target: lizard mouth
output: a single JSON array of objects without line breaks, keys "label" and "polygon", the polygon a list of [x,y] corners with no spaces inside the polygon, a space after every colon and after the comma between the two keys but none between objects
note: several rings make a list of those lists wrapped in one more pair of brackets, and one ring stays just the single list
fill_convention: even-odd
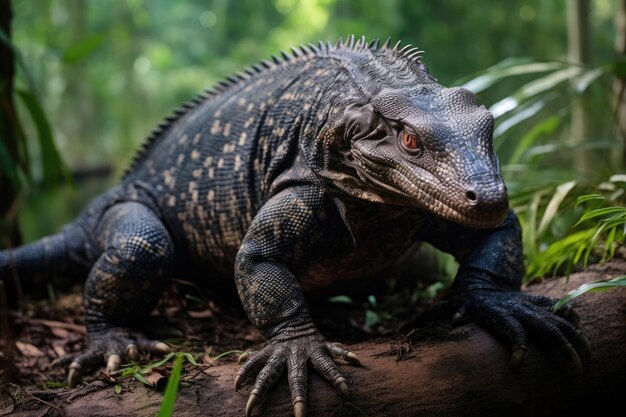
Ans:
[{"label": "lizard mouth", "polygon": [[[438,178],[422,168],[414,167],[410,170],[401,164],[392,165],[383,160],[377,159],[373,160],[365,156],[358,147],[353,147],[359,175],[367,182],[387,193],[393,194],[396,198],[398,204],[416,206],[439,217],[468,227],[479,228],[492,228],[500,224],[505,217],[508,207],[508,200],[505,193],[501,188],[505,187],[495,181],[491,184],[487,182],[481,184],[481,189],[493,189],[497,191],[486,193],[478,193],[471,188],[464,192],[460,192],[460,187],[456,187]],[[504,197],[485,199],[483,195],[498,196]]]}]

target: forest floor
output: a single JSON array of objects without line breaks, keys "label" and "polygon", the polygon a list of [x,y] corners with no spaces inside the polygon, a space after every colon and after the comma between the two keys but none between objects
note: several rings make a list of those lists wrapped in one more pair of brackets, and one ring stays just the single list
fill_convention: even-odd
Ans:
[{"label": "forest floor", "polygon": [[[81,290],[77,287],[72,291],[59,294],[52,300],[27,300],[20,311],[11,313],[11,335],[5,339],[1,359],[0,415],[66,415],[59,403],[67,404],[84,396],[86,392],[107,390],[114,396],[120,397],[125,392],[131,392],[144,385],[156,393],[163,391],[172,366],[172,361],[142,372],[143,382],[132,372],[107,374],[103,369],[83,377],[82,389],[73,391],[66,387],[66,368],[50,365],[54,360],[66,354],[80,352],[86,347]],[[234,294],[219,297],[203,292],[193,285],[179,281],[168,290],[153,313],[151,327],[154,335],[164,338],[178,350],[192,353],[199,365],[186,364],[182,380],[190,381],[209,372],[214,365],[234,363],[240,351],[262,347],[264,340],[260,333],[250,324]],[[385,347],[378,355],[394,356],[398,359],[410,355],[415,344],[433,339],[444,340],[467,337],[463,332],[450,332],[451,326],[448,321],[426,326],[419,317],[433,302],[416,300],[415,289],[402,288],[392,296],[379,296],[380,306],[375,296],[363,291],[355,298],[342,297],[329,301],[328,295],[319,295],[309,301],[316,323],[329,340],[342,342],[349,345],[365,341],[374,342]],[[602,279],[626,273],[626,261],[615,261],[602,265],[597,265],[578,275],[578,282]],[[150,362],[159,360],[143,355],[138,362],[145,368]]]},{"label": "forest floor", "polygon": [[[3,342],[3,354],[0,358],[0,416],[11,414],[19,398],[33,400],[42,407],[53,406],[45,400],[61,390],[67,390],[67,366],[55,366],[53,361],[68,354],[78,354],[87,348],[82,299],[82,286],[76,285],[69,290],[57,293],[47,299],[33,299],[26,295],[19,310],[10,312],[10,333]],[[216,294],[187,281],[175,281],[164,294],[146,326],[149,336],[166,341],[177,351],[189,352],[195,357],[200,367],[187,363],[186,378],[190,378],[211,365],[236,362],[238,355],[246,350],[256,350],[263,346],[265,339],[247,318],[234,291]],[[341,295],[333,300],[331,293],[322,292],[308,299],[315,321],[327,339],[347,345],[368,340],[384,340],[399,334],[416,335],[411,325],[435,300],[416,297],[417,288],[404,286],[392,295],[383,293],[390,291],[383,286],[371,287],[366,282],[357,285],[357,297]],[[87,385],[99,382],[96,386],[124,387],[139,382],[131,375],[109,374],[101,367],[98,371],[85,375],[81,381]],[[142,374],[155,390],[164,391],[173,360]],[[137,363],[145,366],[160,360],[143,353]],[[442,331],[433,330],[434,338]],[[424,336],[430,329],[420,332]]]}]

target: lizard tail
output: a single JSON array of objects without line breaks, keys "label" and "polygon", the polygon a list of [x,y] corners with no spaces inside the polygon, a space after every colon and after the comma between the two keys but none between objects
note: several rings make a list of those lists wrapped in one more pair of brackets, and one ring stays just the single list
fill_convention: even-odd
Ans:
[{"label": "lizard tail", "polygon": [[15,297],[20,298],[23,288],[37,295],[45,294],[48,284],[53,282],[61,287],[66,286],[74,282],[73,278],[77,277],[80,272],[84,272],[88,267],[86,242],[84,230],[71,222],[59,233],[41,239],[26,245],[0,251],[0,281],[4,282],[5,290],[10,300]]}]

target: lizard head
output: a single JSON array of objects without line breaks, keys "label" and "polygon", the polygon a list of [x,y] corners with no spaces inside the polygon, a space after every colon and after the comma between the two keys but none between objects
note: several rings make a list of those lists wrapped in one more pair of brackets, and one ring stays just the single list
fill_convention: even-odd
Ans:
[{"label": "lizard head", "polygon": [[359,64],[359,60],[352,59],[352,78],[359,92],[345,102],[343,114],[337,120],[343,146],[341,162],[352,174],[352,195],[372,201],[378,200],[396,204],[417,206],[442,218],[470,227],[494,227],[502,221],[508,208],[508,199],[498,160],[492,145],[494,120],[490,112],[484,107],[477,104],[474,94],[463,88],[446,88],[437,83],[419,60],[406,59],[404,54],[388,48],[369,51],[369,64]]}]

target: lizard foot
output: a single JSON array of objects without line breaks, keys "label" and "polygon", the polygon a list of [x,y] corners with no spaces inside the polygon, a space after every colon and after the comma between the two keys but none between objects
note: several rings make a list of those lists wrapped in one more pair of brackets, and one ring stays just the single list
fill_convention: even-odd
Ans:
[{"label": "lizard foot", "polygon": [[508,338],[512,343],[512,353],[510,365],[514,366],[520,363],[527,349],[527,332],[532,333],[556,348],[566,358],[572,363],[578,372],[582,373],[582,360],[590,358],[591,350],[589,342],[577,327],[578,317],[572,308],[561,309],[556,315],[550,311],[552,307],[557,300],[549,297],[528,294],[515,291],[505,291],[481,289],[465,292],[456,300],[460,305],[452,320],[462,322],[467,317],[474,319],[486,327]]},{"label": "lizard foot", "polygon": [[256,379],[247,403],[245,413],[246,417],[250,417],[253,411],[265,398],[269,390],[283,374],[286,368],[294,413],[295,417],[305,417],[307,407],[307,365],[309,361],[317,371],[334,386],[345,401],[349,399],[349,389],[347,380],[339,371],[333,359],[342,359],[354,365],[361,365],[356,355],[341,346],[326,341],[318,331],[312,334],[288,338],[282,338],[278,335],[270,340],[269,344],[262,350],[258,352],[245,352],[239,360],[244,362],[235,379],[235,390],[239,389],[248,379],[256,375]]},{"label": "lizard foot", "polygon": [[65,355],[53,361],[52,366],[69,364],[67,386],[74,387],[85,372],[89,372],[101,364],[106,363],[106,371],[110,373],[119,369],[123,360],[137,360],[140,351],[146,351],[156,354],[163,354],[171,352],[170,347],[163,342],[152,340],[133,330],[122,327],[115,327],[104,330],[88,332],[88,349],[82,353]]}]

